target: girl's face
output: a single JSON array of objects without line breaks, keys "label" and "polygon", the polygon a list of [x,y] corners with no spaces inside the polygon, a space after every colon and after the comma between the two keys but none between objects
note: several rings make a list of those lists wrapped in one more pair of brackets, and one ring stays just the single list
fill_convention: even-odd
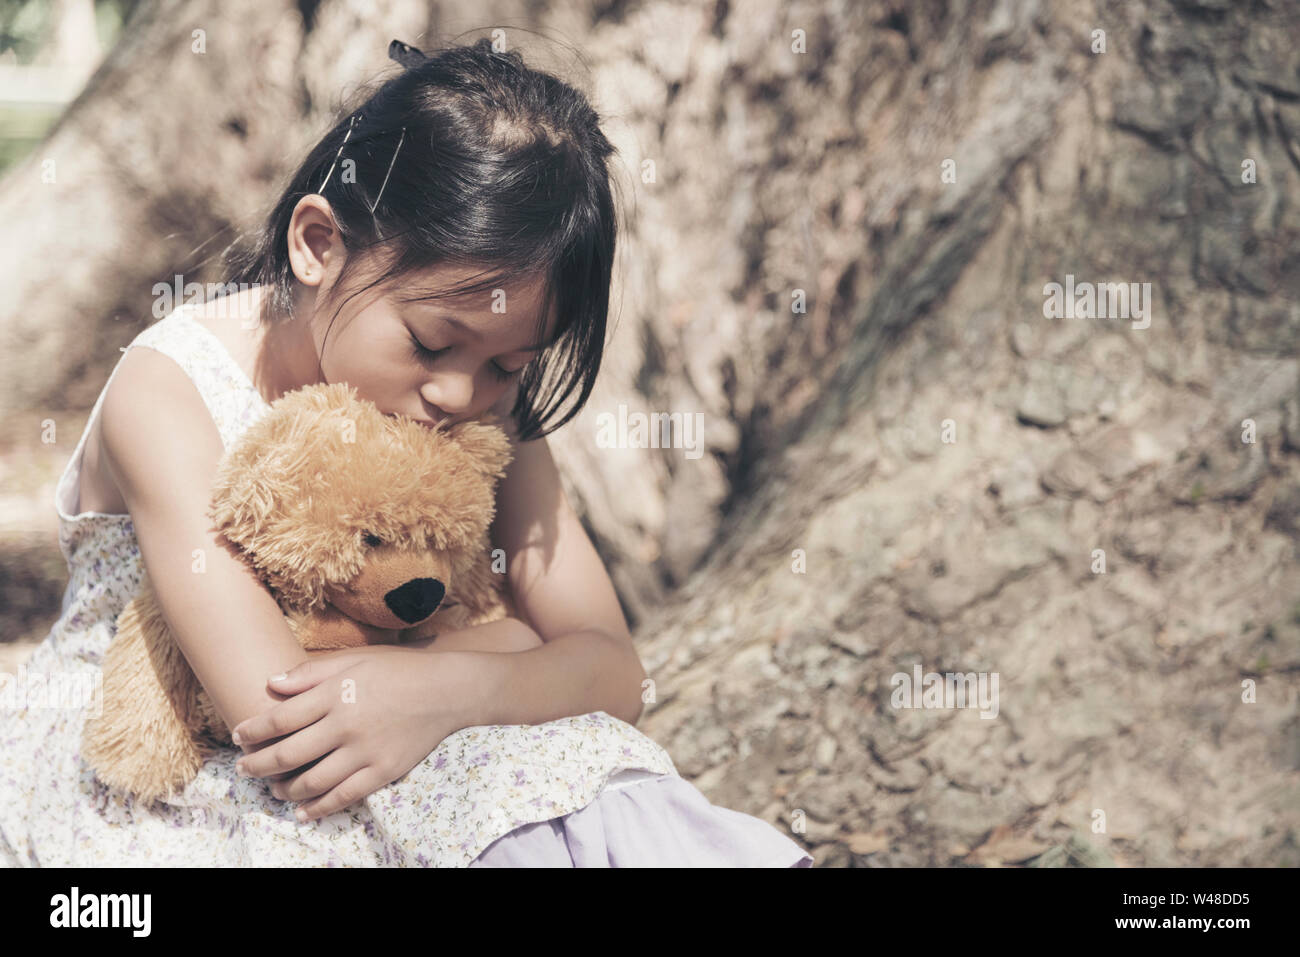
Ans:
[{"label": "girl's face", "polygon": [[500,286],[457,299],[418,299],[474,276],[477,270],[438,267],[359,294],[345,304],[330,324],[338,303],[348,295],[347,291],[313,313],[311,327],[324,382],[346,382],[385,413],[405,415],[430,427],[444,423],[449,425],[482,415],[515,386],[523,369],[552,338],[553,320],[549,317],[541,343],[533,339],[544,292],[541,279],[507,280]]}]

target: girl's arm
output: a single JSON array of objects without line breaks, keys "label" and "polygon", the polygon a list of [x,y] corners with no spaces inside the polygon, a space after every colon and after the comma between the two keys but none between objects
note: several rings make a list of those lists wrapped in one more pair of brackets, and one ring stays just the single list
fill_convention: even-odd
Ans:
[{"label": "girl's arm", "polygon": [[273,597],[227,543],[223,546],[206,515],[212,483],[223,447],[215,425],[193,383],[170,357],[147,347],[129,349],[102,402],[100,430],[105,463],[131,514],[143,562],[163,613],[188,662],[229,728],[285,699],[267,687],[267,675],[288,670],[310,658],[295,639]]},{"label": "girl's arm", "polygon": [[515,654],[467,653],[476,661],[484,684],[476,724],[534,724],[600,710],[635,725],[642,711],[641,688],[645,675],[608,573],[567,500],[545,438],[519,444],[512,433],[515,455],[497,491],[497,509],[492,528],[492,542],[505,550],[508,582],[518,618],[483,625],[437,639],[496,629],[502,632],[527,628],[539,636],[542,646]]},{"label": "girl's arm", "polygon": [[[300,665],[275,684],[290,700],[245,722],[238,730],[248,741],[280,741],[240,760],[245,773],[261,777],[285,775],[271,787],[274,797],[301,802],[304,821],[334,812],[406,773],[452,732],[465,726],[534,724],[600,710],[634,724],[641,712],[640,685],[645,676],[608,577],[579,521],[566,502],[544,439],[519,450],[498,492],[498,508],[492,539],[506,549],[508,576],[517,616],[438,636],[427,651],[398,645],[335,653]],[[453,649],[452,644],[528,642],[533,636],[544,645],[515,653]],[[354,690],[352,703],[341,704],[344,678]],[[309,763],[345,743],[351,746],[314,765]],[[430,654],[440,642],[448,654]]]},{"label": "girl's arm", "polygon": [[441,633],[434,637],[403,641],[401,646],[437,652],[456,651],[473,651],[497,653],[526,651],[544,645],[543,641],[532,628],[518,618],[508,617],[495,622],[451,632]]}]

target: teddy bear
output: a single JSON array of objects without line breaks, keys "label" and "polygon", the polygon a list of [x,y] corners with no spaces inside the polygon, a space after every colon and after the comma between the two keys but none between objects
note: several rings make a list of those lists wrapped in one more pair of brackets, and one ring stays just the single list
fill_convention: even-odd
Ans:
[{"label": "teddy bear", "polygon": [[[296,640],[309,654],[373,644],[398,644],[506,617],[514,612],[491,562],[489,528],[494,514],[495,486],[513,456],[508,437],[493,414],[444,428],[384,414],[345,383],[306,386],[280,397],[232,444],[219,463],[208,511],[220,545],[247,562],[277,601]],[[116,620],[116,632],[103,657],[101,709],[83,727],[82,755],[103,783],[129,792],[146,803],[176,795],[217,749],[234,747],[229,730],[188,663],[161,610],[146,569],[139,590]]]}]

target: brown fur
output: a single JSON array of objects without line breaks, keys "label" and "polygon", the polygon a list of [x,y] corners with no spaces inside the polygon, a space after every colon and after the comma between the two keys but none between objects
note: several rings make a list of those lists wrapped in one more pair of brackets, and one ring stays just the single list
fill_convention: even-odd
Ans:
[{"label": "brown fur", "polygon": [[[502,576],[491,571],[489,529],[494,513],[495,486],[512,457],[508,439],[495,420],[472,421],[432,431],[413,421],[385,416],[343,383],[306,387],[279,398],[221,460],[208,513],[226,546],[249,562],[274,594],[302,648],[317,651],[409,640],[502,618],[511,612],[501,586]],[[102,781],[147,801],[174,796],[190,782],[216,747],[233,747],[227,728],[172,635],[146,572],[138,595],[124,608],[103,663],[102,716],[86,720],[81,753]],[[405,584],[430,577],[445,585],[445,596],[435,610],[416,622],[402,620],[384,598],[421,590],[418,584],[394,595]],[[425,607],[399,605],[410,618]],[[381,537],[381,545],[365,544],[366,533]]]}]

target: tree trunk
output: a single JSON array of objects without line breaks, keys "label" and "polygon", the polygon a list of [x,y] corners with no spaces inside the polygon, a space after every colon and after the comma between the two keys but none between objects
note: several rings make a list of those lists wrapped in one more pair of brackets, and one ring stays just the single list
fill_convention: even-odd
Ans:
[{"label": "tree trunk", "polygon": [[167,310],[154,284],[221,283],[220,255],[243,229],[251,228],[292,161],[320,135],[343,91],[384,65],[390,32],[417,34],[427,27],[427,6],[418,2],[377,3],[365,16],[349,3],[321,4],[307,24],[302,14],[316,5],[246,0],[142,3],[125,26],[117,45],[39,147],[0,181],[0,289],[0,412],[5,418],[86,407],[99,392],[123,345]]}]

